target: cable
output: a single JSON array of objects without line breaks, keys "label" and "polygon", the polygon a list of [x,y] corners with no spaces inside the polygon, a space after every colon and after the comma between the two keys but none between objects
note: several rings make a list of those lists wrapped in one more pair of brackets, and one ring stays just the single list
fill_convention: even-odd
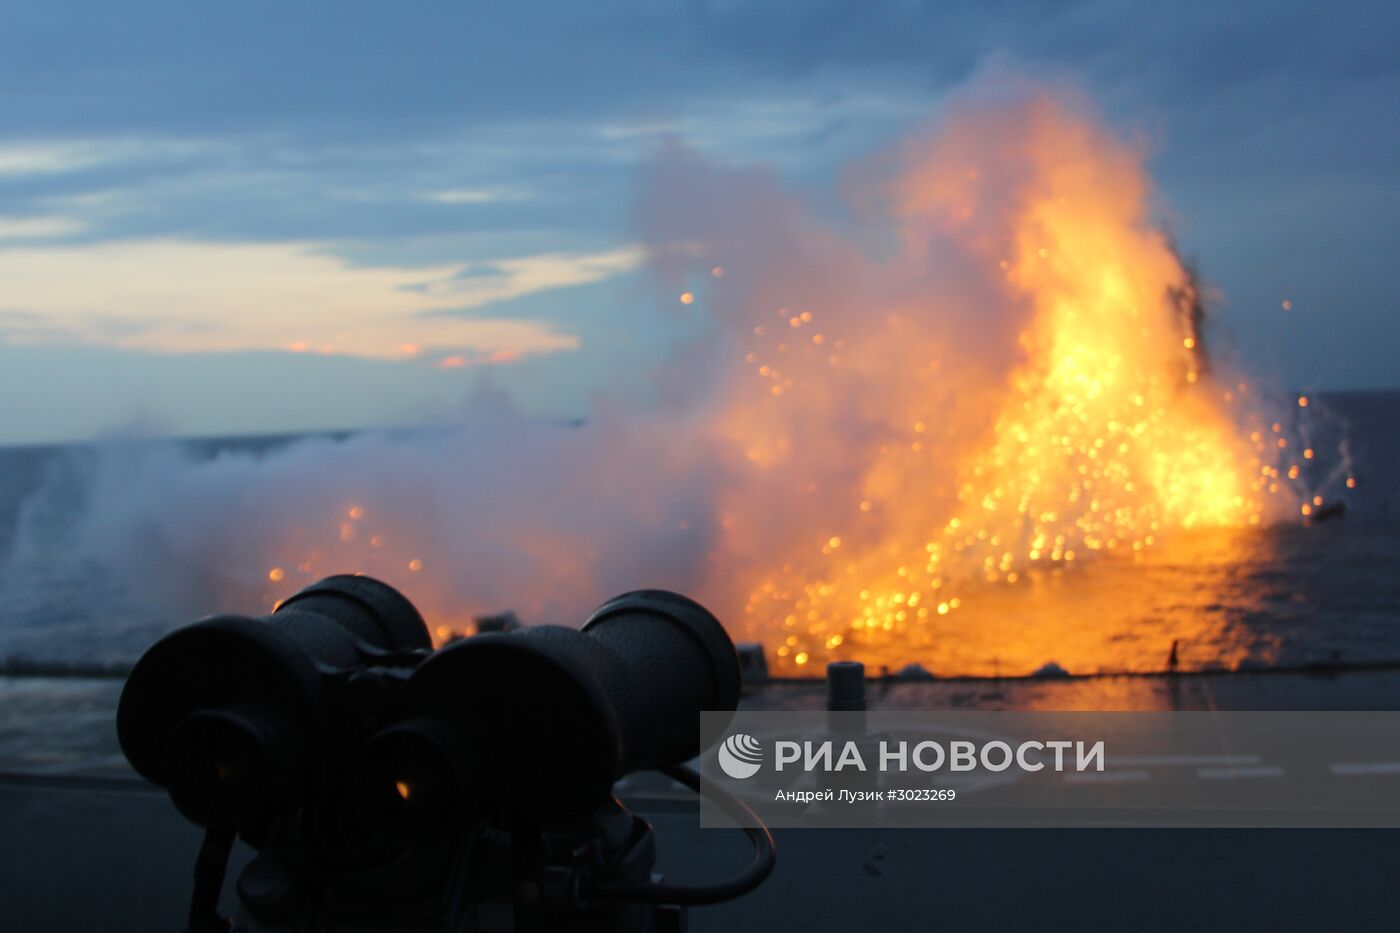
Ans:
[{"label": "cable", "polygon": [[206,832],[204,840],[196,859],[187,933],[209,933],[213,931],[226,931],[229,927],[227,922],[218,915],[218,903],[235,834],[230,829],[209,827]]},{"label": "cable", "polygon": [[[749,806],[720,788],[712,786],[702,792],[699,772],[683,764],[659,769],[664,774],[710,800],[741,825],[754,847],[754,859],[744,871],[722,882],[701,885],[639,884],[620,882],[585,882],[584,897],[600,900],[687,905],[701,905],[718,903],[734,899],[753,890],[769,876],[776,862],[776,851],[771,833]],[[746,822],[757,825],[742,825]]]}]

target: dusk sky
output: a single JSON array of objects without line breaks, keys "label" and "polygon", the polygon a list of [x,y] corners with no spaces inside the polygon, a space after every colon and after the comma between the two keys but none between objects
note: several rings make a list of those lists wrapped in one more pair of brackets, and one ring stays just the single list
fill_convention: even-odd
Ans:
[{"label": "dusk sky", "polygon": [[934,118],[952,90],[993,68],[1079,85],[1120,133],[1143,139],[1173,236],[1217,291],[1218,331],[1257,372],[1295,389],[1395,387],[1400,297],[1400,5],[1247,2],[1227,5],[1040,3],[595,2],[586,4],[432,3],[46,3],[10,0],[0,22],[0,444],[63,440],[125,430],[198,435],[350,427],[446,418],[484,372],[537,415],[583,416],[598,394],[646,395],[646,372],[682,335],[672,298],[643,285],[634,222],[639,169],[665,139],[679,139],[717,162],[770,165],[788,185],[837,214],[845,168]]}]

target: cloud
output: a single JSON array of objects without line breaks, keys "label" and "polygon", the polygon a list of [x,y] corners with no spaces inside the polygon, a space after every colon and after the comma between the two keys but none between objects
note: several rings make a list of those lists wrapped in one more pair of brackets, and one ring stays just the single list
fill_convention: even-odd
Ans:
[{"label": "cloud", "polygon": [[643,253],[638,247],[625,248],[592,254],[551,253],[463,266],[449,278],[437,278],[417,284],[415,288],[433,298],[456,299],[456,310],[473,309],[492,302],[514,298],[538,291],[594,283],[639,267]]},{"label": "cloud", "polygon": [[509,359],[576,348],[579,338],[536,320],[493,318],[479,311],[493,302],[574,285],[597,282],[631,270],[640,262],[639,250],[628,248],[599,253],[552,253],[493,260],[483,272],[464,262],[423,266],[356,266],[331,253],[329,245],[308,242],[222,243],[161,239],[0,250],[0,281],[6,282],[4,304],[12,312],[0,321],[0,331],[10,343],[76,342],[171,353],[280,350],[394,359],[459,356]]},{"label": "cloud", "polygon": [[62,173],[92,166],[104,160],[101,149],[85,142],[61,142],[16,142],[0,143],[0,178],[8,177]]},{"label": "cloud", "polygon": [[213,139],[162,137],[115,136],[109,137],[16,140],[0,141],[0,179],[11,179],[32,176],[62,175],[120,163],[140,163],[150,166],[206,156],[223,144]]},{"label": "cloud", "polygon": [[81,233],[88,229],[88,224],[76,218],[57,215],[20,217],[12,216],[0,216],[0,240],[38,240],[58,238]]},{"label": "cloud", "polygon": [[420,196],[420,200],[445,205],[483,204],[517,200],[529,197],[528,193],[519,189],[501,187],[497,188],[457,188],[428,192]]}]

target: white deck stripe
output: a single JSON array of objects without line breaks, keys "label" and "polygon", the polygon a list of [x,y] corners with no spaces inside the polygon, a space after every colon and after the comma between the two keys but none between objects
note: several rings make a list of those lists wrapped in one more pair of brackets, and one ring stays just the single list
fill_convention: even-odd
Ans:
[{"label": "white deck stripe", "polygon": [[1114,765],[1145,767],[1168,766],[1175,765],[1205,767],[1209,766],[1232,767],[1243,765],[1258,765],[1259,757],[1254,755],[1188,756],[1123,756],[1111,755],[1109,761]]},{"label": "white deck stripe", "polygon": [[1248,779],[1261,778],[1280,778],[1284,776],[1283,768],[1276,766],[1260,766],[1241,768],[1202,768],[1197,770],[1198,777],[1204,780]]},{"label": "white deck stripe", "polygon": [[1340,776],[1354,776],[1400,774],[1400,762],[1373,762],[1369,763],[1335,764],[1329,765],[1329,770],[1334,774]]},{"label": "white deck stripe", "polygon": [[1070,773],[1064,775],[1064,783],[1079,784],[1099,784],[1122,783],[1145,781],[1150,779],[1150,773],[1145,770],[1125,770],[1117,771]]}]

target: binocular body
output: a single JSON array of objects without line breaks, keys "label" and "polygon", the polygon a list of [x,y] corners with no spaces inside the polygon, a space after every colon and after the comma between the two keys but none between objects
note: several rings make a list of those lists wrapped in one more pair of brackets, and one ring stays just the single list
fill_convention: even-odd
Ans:
[{"label": "binocular body", "polygon": [[[650,829],[613,800],[610,787],[627,772],[681,764],[701,752],[699,712],[737,707],[740,671],[734,647],[720,623],[700,605],[678,594],[655,590],[627,593],[605,603],[578,629],[544,626],[477,635],[434,652],[423,620],[408,600],[385,584],[362,576],[337,576],[305,588],[264,617],[216,616],[176,630],[152,646],[133,669],[120,700],[116,726],[122,749],[138,773],[165,788],[182,814],[210,830],[203,861],[215,862],[237,833],[259,852],[238,882],[243,930],[493,929],[506,916],[512,929],[656,929],[671,926],[675,912],[663,905],[592,902],[586,893],[590,879],[645,886],[655,857]],[[213,906],[192,908],[192,931],[201,915],[212,923]]]},{"label": "binocular body", "polygon": [[138,774],[167,789],[176,807],[199,825],[235,828],[253,835],[260,825],[298,807],[328,770],[344,764],[347,743],[375,726],[368,700],[385,677],[401,679],[431,653],[431,638],[417,610],[396,590],[368,577],[336,576],[317,582],[282,602],[272,614],[264,617],[215,616],[176,630],[152,646],[136,664],[124,687],[117,714],[117,731],[122,750]]}]

